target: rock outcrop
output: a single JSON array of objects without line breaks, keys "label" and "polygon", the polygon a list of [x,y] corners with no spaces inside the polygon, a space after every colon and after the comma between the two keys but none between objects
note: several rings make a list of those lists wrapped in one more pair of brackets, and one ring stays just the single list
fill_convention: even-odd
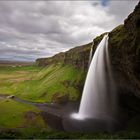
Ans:
[{"label": "rock outcrop", "polygon": [[46,58],[40,58],[36,60],[37,65],[40,66],[47,66],[51,64],[59,63],[68,64],[74,65],[75,67],[84,69],[86,70],[87,68],[89,56],[90,46],[91,48],[91,43],[81,46],[79,46],[69,50],[70,51],[64,52],[62,52],[57,54],[52,57]]},{"label": "rock outcrop", "polygon": [[109,40],[109,48],[112,65],[112,67],[114,71],[116,82],[118,85],[119,92],[124,93],[126,93],[130,95],[134,95],[138,97],[140,97],[140,38],[140,2],[136,7],[133,13],[129,15],[127,19],[124,21],[124,25],[121,25],[114,29],[109,35],[110,39]]}]

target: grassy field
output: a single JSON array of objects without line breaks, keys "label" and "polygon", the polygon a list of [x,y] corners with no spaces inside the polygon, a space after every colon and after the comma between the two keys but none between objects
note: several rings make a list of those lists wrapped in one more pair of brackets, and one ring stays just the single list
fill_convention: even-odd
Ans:
[{"label": "grassy field", "polygon": [[[22,131],[27,129],[28,127],[28,133],[30,133],[35,129],[39,129],[46,128],[46,123],[45,125],[44,121],[40,115],[40,109],[39,111],[36,107],[17,102],[11,99],[8,99],[0,97],[0,129],[16,129],[18,130],[19,128],[23,130]],[[0,94],[17,95],[18,95],[18,87],[23,83],[28,82],[40,71],[40,68],[33,66],[18,66],[12,67],[8,66],[1,66],[0,69]],[[21,95],[22,95],[23,92],[21,92]],[[19,95],[21,97],[20,95],[19,93]]]},{"label": "grassy field", "polygon": [[[13,95],[22,99],[31,101],[36,102],[51,102],[54,97],[60,98],[66,95],[69,95],[69,99],[73,100],[78,98],[80,94],[77,86],[82,83],[81,82],[82,78],[85,78],[85,73],[82,71],[80,71],[70,65],[64,66],[61,64],[57,65],[49,65],[51,66],[45,68],[41,68],[34,66],[0,66],[0,95]],[[4,132],[0,132],[2,137],[8,136],[8,134],[11,138],[11,129],[17,131],[17,130],[21,130],[21,134],[23,134],[28,137],[32,135],[35,135],[40,129],[40,134],[38,135],[42,135],[42,131],[43,129],[48,131],[48,127],[47,127],[39,113],[41,112],[36,108],[36,107],[17,102],[11,99],[3,98],[0,96],[0,130],[4,128]],[[7,132],[7,129],[10,129],[10,132]],[[14,134],[17,135],[19,134]]]},{"label": "grassy field", "polygon": [[[20,98],[25,100],[29,100],[35,102],[51,102],[54,97],[55,96],[60,98],[68,94],[71,100],[77,99],[80,94],[79,89],[80,87],[82,91],[83,82],[85,78],[85,74],[82,70],[78,70],[72,66],[68,65],[63,66],[61,63],[57,65],[51,65],[45,68],[41,68],[34,66],[27,66],[5,67],[0,67],[0,94],[15,95]],[[116,138],[139,138],[140,136],[138,132],[136,131],[133,132],[135,129],[131,129],[125,132],[119,132],[114,134],[102,133],[82,134],[84,133],[74,133],[58,132],[50,129],[44,122],[40,115],[40,111],[36,107],[17,102],[11,99],[3,98],[0,95],[0,138],[58,138],[62,139],[63,138],[68,139],[68,138],[72,139],[75,138],[79,139],[96,138],[105,138],[109,139]],[[135,125],[138,121],[133,120],[131,125],[135,127]]]},{"label": "grassy field", "polygon": [[45,127],[45,126],[44,122],[39,114],[40,111],[36,108],[32,106],[23,104],[12,100],[10,99],[4,99],[0,98],[0,128],[23,128],[21,127],[28,128],[32,127],[35,128],[40,128]]},{"label": "grassy field", "polygon": [[52,65],[46,68],[41,69],[35,66],[31,66],[13,67],[0,67],[0,94],[15,95],[23,99],[38,102],[48,102],[52,101],[53,96],[62,97],[65,95],[69,95],[69,98],[74,100],[75,99],[80,95],[79,91],[77,88],[78,84],[80,84],[82,79],[85,75],[83,71],[80,71],[76,69],[71,66],[64,66],[61,64],[57,65]]}]

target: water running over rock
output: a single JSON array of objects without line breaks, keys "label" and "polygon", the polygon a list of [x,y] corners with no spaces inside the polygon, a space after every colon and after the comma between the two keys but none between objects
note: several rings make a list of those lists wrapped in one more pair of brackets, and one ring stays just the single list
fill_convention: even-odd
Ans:
[{"label": "water running over rock", "polygon": [[[108,117],[110,117],[115,113],[116,107],[116,102],[115,85],[112,77],[112,73],[111,71],[109,58],[108,49],[108,35],[105,35],[104,37],[98,46],[96,50],[92,59],[91,64],[89,59],[89,62],[90,64],[86,79],[84,87],[81,101],[79,111],[77,114],[72,114],[72,118],[73,117],[77,119],[93,118],[100,119],[108,119]],[[91,59],[92,53],[92,49],[91,47],[90,57]]]}]

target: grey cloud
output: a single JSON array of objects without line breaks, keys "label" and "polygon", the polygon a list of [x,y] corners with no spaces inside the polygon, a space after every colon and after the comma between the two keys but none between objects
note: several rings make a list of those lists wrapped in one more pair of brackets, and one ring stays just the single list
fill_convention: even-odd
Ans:
[{"label": "grey cloud", "polygon": [[132,11],[137,2],[133,2],[125,1],[124,2],[110,1],[106,7],[102,6],[100,2],[84,1],[10,1],[0,1],[0,59],[27,60],[31,61],[39,57],[51,56],[58,52],[67,50],[72,47],[80,45],[92,41],[94,37],[104,32],[109,31],[122,22],[127,15]]},{"label": "grey cloud", "polygon": [[132,0],[134,1],[130,0],[131,1],[127,0],[129,1],[120,1],[122,2],[118,1],[109,1],[108,5],[109,4],[108,12],[113,14],[117,20],[115,21],[117,25],[118,24],[123,23],[124,19],[127,18],[127,17],[129,13],[130,15],[131,11],[132,13],[135,7],[138,3],[138,0]]}]

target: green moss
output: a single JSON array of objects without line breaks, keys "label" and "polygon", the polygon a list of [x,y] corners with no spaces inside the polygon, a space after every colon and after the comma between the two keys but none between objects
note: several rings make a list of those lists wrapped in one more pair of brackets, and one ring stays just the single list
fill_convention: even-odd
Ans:
[{"label": "green moss", "polygon": [[124,25],[120,25],[114,29],[110,34],[110,39],[109,37],[110,41],[109,39],[110,44],[115,44],[116,47],[124,47],[122,46],[124,41],[126,41],[127,37],[127,32],[125,28],[124,29]]},{"label": "green moss", "polygon": [[[32,106],[23,104],[9,99],[0,99],[0,128],[8,128],[23,127],[25,124],[23,123],[26,123],[26,118],[24,116],[26,112],[31,111],[35,113],[39,113],[39,110]],[[37,122],[33,122],[35,123],[31,126],[34,127],[36,125],[42,127],[44,126],[44,123],[42,119],[40,118],[42,117],[37,116],[37,118],[35,118],[39,121]],[[30,124],[26,124],[26,126],[27,127],[32,127],[29,125],[31,124],[32,120],[30,120]]]},{"label": "green moss", "polygon": [[107,133],[103,132],[98,133],[92,132],[94,133],[73,133],[63,132],[47,130],[43,128],[41,129],[18,129],[18,131],[14,131],[10,130],[0,132],[0,138],[11,138],[34,139],[139,139],[140,137],[140,133],[133,131],[125,131],[114,133]]}]

